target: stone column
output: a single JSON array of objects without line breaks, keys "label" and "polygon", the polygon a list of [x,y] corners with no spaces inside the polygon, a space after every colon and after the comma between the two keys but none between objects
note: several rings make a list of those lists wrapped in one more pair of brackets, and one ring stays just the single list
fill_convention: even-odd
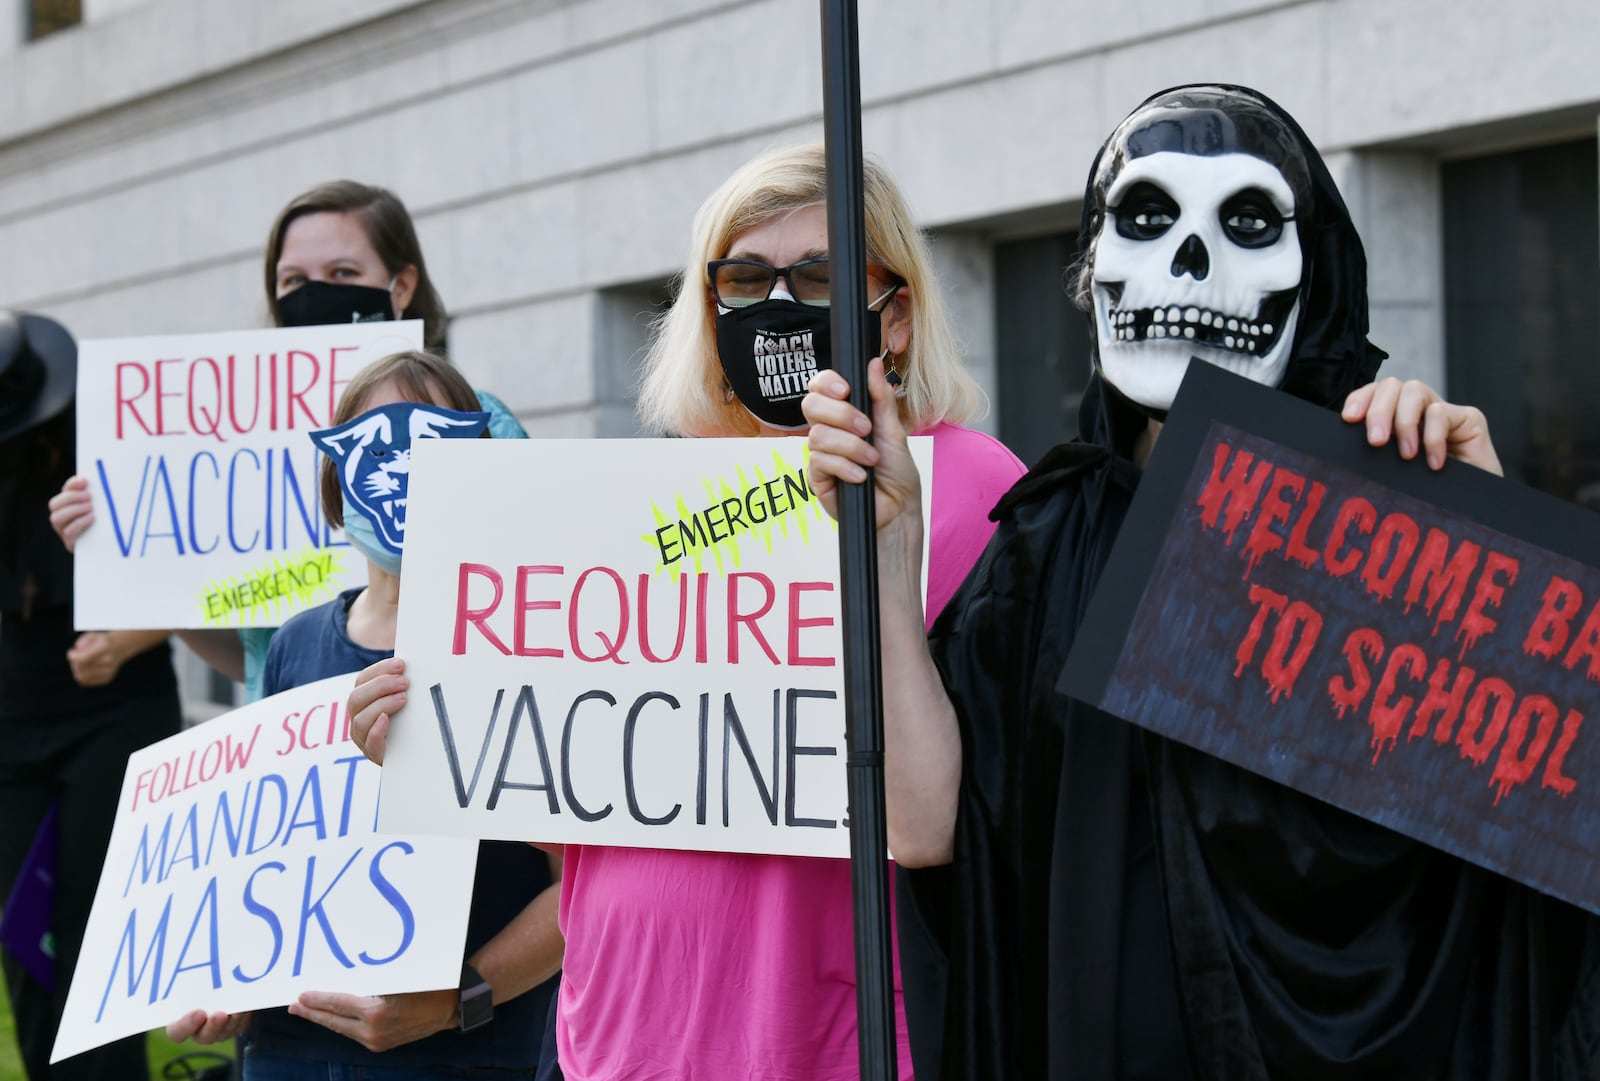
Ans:
[{"label": "stone column", "polygon": [[1329,155],[1326,160],[1352,214],[1366,249],[1372,341],[1391,355],[1379,374],[1420,379],[1447,395],[1444,343],[1444,296],[1442,207],[1439,162],[1431,155],[1412,152],[1348,151]]}]

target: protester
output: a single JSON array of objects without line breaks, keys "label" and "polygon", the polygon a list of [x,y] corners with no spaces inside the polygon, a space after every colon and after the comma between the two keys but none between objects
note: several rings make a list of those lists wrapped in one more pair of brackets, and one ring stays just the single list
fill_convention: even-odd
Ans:
[{"label": "protester", "polygon": [[[545,853],[521,843],[482,842],[479,851],[461,988],[372,997],[307,991],[288,1009],[233,1015],[196,1010],[168,1026],[169,1037],[210,1042],[244,1031],[244,1081],[326,1078],[336,1068],[396,1071],[405,1078],[530,1076],[539,1060],[544,1024],[563,952],[555,917],[557,891]],[[342,491],[333,460],[323,463],[322,492],[325,512],[368,560],[368,584],[289,620],[273,638],[265,663],[263,692],[269,695],[335,675],[355,672],[392,655],[404,547],[393,542],[392,524]],[[347,386],[335,416],[335,428],[396,403],[424,403],[457,413],[433,418],[430,430],[442,431],[468,413],[482,432],[490,419],[461,375],[443,359],[427,353],[399,353],[362,370]],[[473,1018],[462,1007],[463,996],[485,983],[492,989],[492,1018]]]},{"label": "protester", "polygon": [[[560,1063],[569,1081],[710,1077],[841,1081],[859,1076],[849,864],[840,860],[567,845],[560,912],[568,947],[556,1020]],[[756,378],[756,341],[763,335],[811,335],[818,368],[830,364],[824,152],[820,144],[766,152],[739,169],[700,207],[678,296],[659,326],[646,362],[639,410],[649,426],[685,436],[778,436],[802,433],[803,378],[792,388],[765,386]],[[1012,454],[988,437],[957,426],[979,404],[979,391],[961,366],[922,239],[896,186],[883,169],[870,161],[864,174],[868,269],[869,349],[897,374],[897,411],[907,429],[932,435],[934,451],[929,603],[934,612],[943,606],[993,529],[983,513],[1023,470]],[[390,717],[404,705],[406,685],[402,663],[390,660],[366,669],[348,703],[354,738],[381,761]],[[896,993],[901,1077],[912,1075],[898,975]]]},{"label": "protester", "polygon": [[[446,309],[430,277],[412,219],[402,202],[387,189],[347,180],[319,184],[291,200],[279,213],[269,232],[264,259],[265,294],[273,325],[291,327],[416,318],[423,321],[425,346],[436,351],[444,347],[447,325]],[[260,698],[262,666],[273,632],[271,628],[248,628],[237,631],[179,631],[180,638],[212,667],[246,686],[246,701]],[[72,476],[50,502],[51,522],[69,550],[94,520],[91,491],[86,477]],[[526,438],[525,430],[501,401],[487,392],[477,391],[478,401],[492,416],[490,431],[495,438]]]},{"label": "protester", "polygon": [[[876,467],[890,843],[906,863],[954,866],[912,876],[919,899],[945,914],[951,966],[944,1065],[948,1076],[1203,1079],[1430,1077],[1499,1079],[1596,1075],[1596,985],[1581,969],[1593,919],[1522,886],[1056,694],[1060,671],[1183,371],[1192,356],[1325,406],[1364,426],[1367,441],[1444,469],[1448,458],[1500,472],[1482,414],[1444,401],[1421,383],[1368,383],[1383,355],[1368,344],[1365,262],[1360,240],[1317,152],[1288,115],[1259,94],[1238,87],[1185,87],[1152,97],[1117,128],[1098,157],[1086,190],[1075,294],[1090,313],[1097,365],[1080,417],[1079,440],[1054,449],[998,505],[999,529],[976,569],[925,640],[915,594],[920,492],[883,374],[871,371],[872,422],[848,405],[840,377],[821,372],[809,397],[812,484],[826,501]],[[1196,320],[1191,307],[1253,324],[1246,335],[1178,334]]]},{"label": "protester", "polygon": [[46,501],[73,469],[76,346],[62,326],[40,316],[0,312],[0,653],[0,903],[22,908],[35,902],[13,893],[42,824],[53,806],[59,843],[37,868],[54,872],[48,926],[54,950],[35,942],[13,944],[3,952],[3,968],[24,1069],[31,1081],[127,1081],[148,1076],[144,1036],[129,1037],[49,1066],[49,1060],[109,842],[128,754],[179,731],[182,716],[165,631],[74,631],[72,559],[51,534]]}]

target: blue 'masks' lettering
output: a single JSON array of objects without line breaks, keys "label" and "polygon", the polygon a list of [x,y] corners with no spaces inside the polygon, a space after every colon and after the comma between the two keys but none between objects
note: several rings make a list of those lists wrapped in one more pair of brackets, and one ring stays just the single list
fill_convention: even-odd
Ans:
[{"label": "blue 'masks' lettering", "polygon": [[344,951],[323,907],[329,895],[343,876],[360,856],[363,850],[359,848],[351,855],[315,901],[311,900],[316,877],[315,870],[316,856],[308,856],[304,892],[300,908],[299,931],[292,974],[299,977],[302,970],[309,920],[315,918],[334,957],[346,968],[354,968],[355,964]]},{"label": "blue 'masks' lettering", "polygon": [[243,904],[249,912],[267,924],[271,931],[273,943],[271,956],[262,972],[255,976],[246,976],[240,966],[235,965],[231,972],[235,979],[243,983],[255,982],[269,974],[275,966],[281,953],[283,942],[282,926],[275,912],[269,907],[257,901],[254,894],[255,880],[262,872],[270,869],[280,873],[287,871],[285,864],[273,861],[262,865],[252,872],[245,885],[243,893]]},{"label": "blue 'masks' lettering", "polygon": [[[217,906],[217,880],[214,875],[208,883],[166,986],[160,997],[164,1000],[170,996],[177,977],[183,972],[200,968],[210,970],[212,989],[220,989],[222,977],[219,944],[219,926]],[[204,959],[192,964],[184,963],[201,921],[208,913],[207,926],[208,952]]]},{"label": "blue 'masks' lettering", "polygon": [[414,854],[413,846],[403,841],[392,841],[374,854],[369,867],[369,878],[380,894],[395,910],[400,917],[402,925],[400,943],[392,953],[382,958],[376,958],[363,951],[358,955],[363,964],[378,966],[390,963],[405,953],[414,938],[415,922],[413,912],[403,896],[390,880],[383,875],[380,865],[383,856],[394,849],[399,849],[407,856]]},{"label": "blue 'masks' lettering", "polygon": [[132,999],[148,973],[151,977],[149,999],[151,1006],[156,1002],[167,932],[171,914],[172,898],[168,895],[143,960],[136,973],[133,966],[138,943],[137,928],[138,909],[130,910],[96,1014],[96,1024],[102,1019],[109,995],[126,953],[128,964],[127,987],[126,997]]}]

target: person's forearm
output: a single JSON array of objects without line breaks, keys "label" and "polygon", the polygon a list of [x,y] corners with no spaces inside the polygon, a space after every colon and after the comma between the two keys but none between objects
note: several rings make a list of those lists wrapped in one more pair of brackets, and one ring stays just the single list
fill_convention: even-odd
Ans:
[{"label": "person's forearm", "polygon": [[955,819],[962,764],[960,735],[955,713],[928,650],[921,594],[921,532],[919,527],[900,531],[895,524],[885,528],[879,537],[880,631],[885,731],[885,787],[888,839],[894,859],[909,868],[947,863],[952,858]]},{"label": "person's forearm", "polygon": [[556,882],[545,889],[487,943],[467,960],[489,984],[496,1004],[512,1000],[544,982],[560,969],[564,952],[564,941],[558,928],[557,913],[560,885]]},{"label": "person's forearm", "polygon": [[165,643],[172,632],[168,630],[119,630],[106,632],[107,643],[118,659],[119,665],[140,654]]},{"label": "person's forearm", "polygon": [[185,645],[207,664],[228,678],[238,682],[245,680],[243,643],[235,630],[196,630],[190,629],[175,632]]}]

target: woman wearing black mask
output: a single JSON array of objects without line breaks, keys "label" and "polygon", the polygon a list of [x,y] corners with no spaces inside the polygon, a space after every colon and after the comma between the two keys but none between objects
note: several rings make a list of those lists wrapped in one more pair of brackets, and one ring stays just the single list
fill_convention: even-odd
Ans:
[{"label": "woman wearing black mask", "polygon": [[[848,1081],[859,1076],[848,861],[816,858],[567,845],[559,912],[567,946],[556,1023],[561,1068],[568,1081],[656,1081],[663,1078],[806,1078],[810,1081]],[[770,150],[741,167],[707,199],[696,218],[679,294],[655,332],[640,392],[640,411],[647,427],[687,437],[796,435],[807,424],[799,409],[811,374],[831,364],[825,158],[821,143]],[[895,372],[900,415],[908,429],[932,436],[935,468],[930,487],[928,606],[935,612],[947,601],[993,530],[986,511],[1023,471],[1019,461],[993,438],[958,426],[980,406],[981,393],[965,370],[941,301],[928,249],[896,184],[878,164],[868,160],[864,173],[868,287],[864,297],[873,370]],[[900,1077],[912,1077],[913,1044],[937,1048],[939,1003],[918,993],[937,989],[937,958],[921,940],[911,912],[901,908],[899,927],[909,948],[896,972]],[[347,703],[354,738],[374,760],[381,760],[390,716],[406,702],[403,663],[391,658],[366,669]],[[919,1050],[916,1067],[930,1077],[939,1071]]]},{"label": "woman wearing black mask", "polygon": [[[265,292],[272,323],[281,327],[409,319],[422,319],[426,349],[443,352],[448,314],[429,275],[412,218],[401,200],[387,189],[350,180],[336,180],[317,185],[292,199],[277,215],[266,242],[264,264]],[[181,631],[178,636],[213,668],[245,684],[247,702],[261,697],[261,671],[272,629],[250,628],[237,631]],[[50,502],[51,523],[70,551],[81,533],[95,520],[87,478],[73,476]],[[526,438],[525,430],[501,400],[479,389],[477,395],[483,409],[491,414],[490,433],[493,438]]]}]

